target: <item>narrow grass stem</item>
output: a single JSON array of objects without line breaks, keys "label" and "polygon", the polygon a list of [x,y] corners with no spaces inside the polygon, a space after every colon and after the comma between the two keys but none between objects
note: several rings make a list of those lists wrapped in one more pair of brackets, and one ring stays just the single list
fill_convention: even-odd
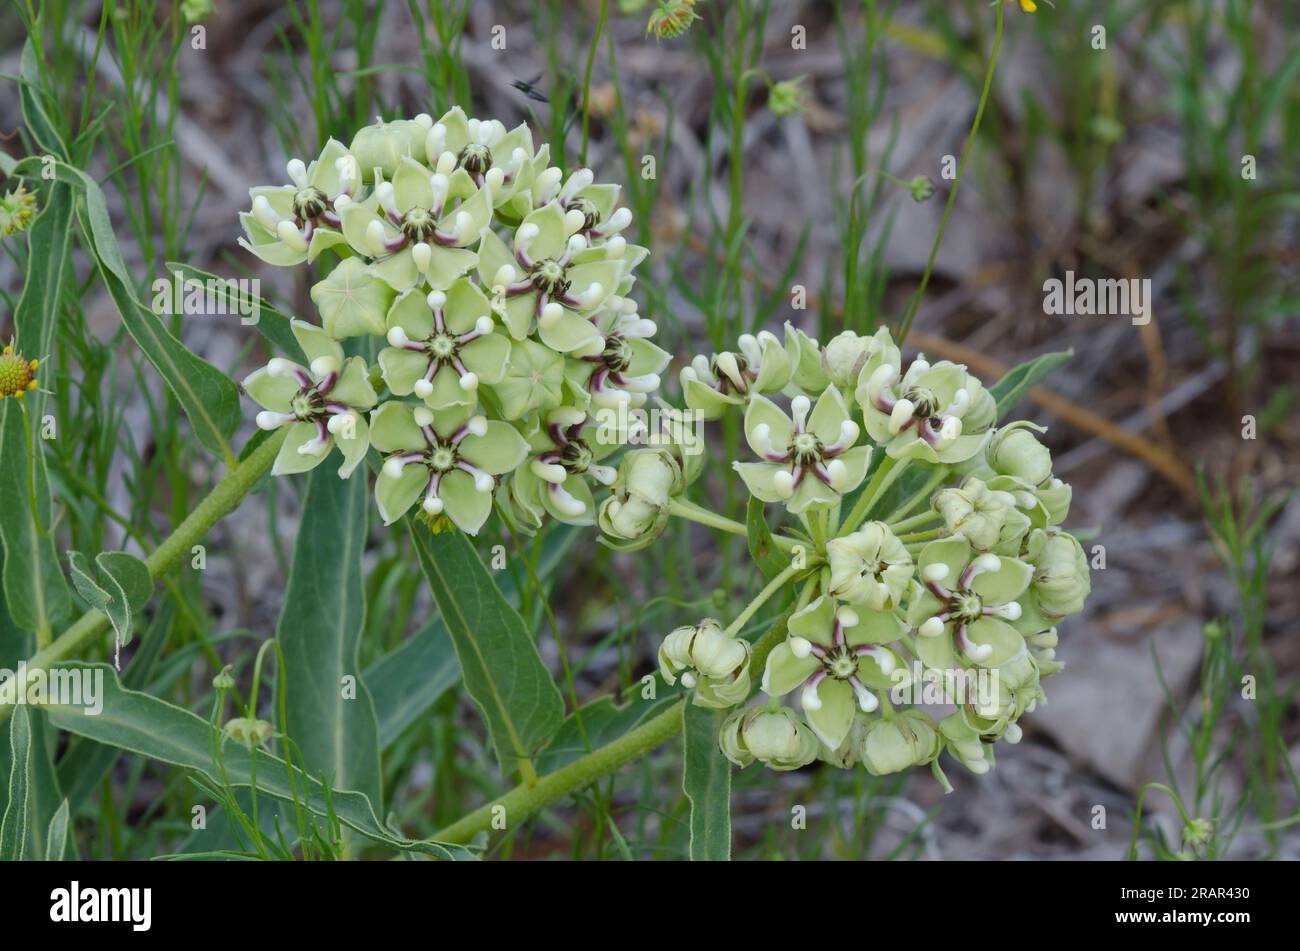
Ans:
[{"label": "narrow grass stem", "polygon": [[990,94],[995,69],[998,59],[1003,33],[1004,18],[1003,3],[997,0],[996,31],[982,90],[975,116],[962,152],[955,179],[947,200],[938,231],[919,285],[900,324],[896,339],[897,344],[901,347],[909,332],[928,285],[964,173],[976,139]]},{"label": "narrow grass stem", "polygon": [[[197,542],[220,520],[236,508],[271,467],[287,434],[287,429],[283,429],[269,437],[244,460],[232,468],[190,514],[144,562],[152,580],[156,581],[179,564]],[[28,671],[47,669],[53,663],[70,657],[110,627],[109,619],[102,611],[95,609],[85,613],[47,646],[37,651],[26,663]],[[0,706],[0,724],[12,713],[13,706]]]}]

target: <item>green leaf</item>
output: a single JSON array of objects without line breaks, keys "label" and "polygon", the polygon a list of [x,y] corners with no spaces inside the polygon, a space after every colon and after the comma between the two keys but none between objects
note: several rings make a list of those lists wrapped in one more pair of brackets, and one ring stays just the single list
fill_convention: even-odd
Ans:
[{"label": "green leaf", "polygon": [[999,420],[1018,405],[1028,391],[1073,356],[1073,350],[1045,354],[1015,367],[989,388],[989,392],[995,399],[997,406],[997,416]]},{"label": "green leaf", "polygon": [[153,582],[145,563],[125,552],[103,552],[96,556],[98,580],[81,552],[69,550],[68,555],[73,583],[79,593],[91,606],[105,612],[117,635],[119,648],[131,640],[133,614],[143,609],[152,594]]},{"label": "green leaf", "polygon": [[36,51],[30,37],[23,45],[20,60],[20,81],[19,86],[21,106],[24,122],[36,143],[45,153],[66,159],[68,152],[60,134],[41,98],[43,90]]},{"label": "green leaf", "polygon": [[[292,333],[289,317],[259,296],[247,302],[256,307],[257,320],[252,325],[273,347],[277,354],[304,365],[308,363],[299,343]],[[227,314],[236,314],[239,301],[226,280],[212,273],[181,262],[167,262],[166,266],[173,279],[179,274],[183,281],[198,280],[214,290],[215,303],[225,306]]]},{"label": "green leaf", "polygon": [[766,520],[764,503],[759,498],[751,497],[748,502],[746,514],[747,542],[752,558],[761,571],[766,577],[771,578],[787,568],[792,562],[776,545]]},{"label": "green leaf", "polygon": [[460,531],[434,533],[419,519],[410,519],[411,531],[423,570],[456,650],[466,688],[484,716],[501,766],[507,773],[530,768],[524,765],[552,737],[564,718],[564,702],[518,612],[508,603],[487,572],[474,548]]},{"label": "green leaf", "polygon": [[32,750],[30,713],[25,705],[17,705],[11,720],[9,733],[11,761],[10,767],[8,801],[0,826],[0,859],[11,861],[24,859],[27,842],[27,824],[29,812],[29,798],[31,790],[30,773],[30,762]]},{"label": "green leaf", "polygon": [[[293,560],[277,630],[284,654],[286,678],[286,731],[298,744],[310,773],[324,773],[333,787],[361,791],[376,805],[381,802],[378,722],[373,702],[360,673],[358,650],[366,612],[361,563],[370,507],[366,482],[363,478],[340,479],[331,466],[320,466],[309,475]],[[353,679],[345,696],[344,677]]]},{"label": "green leaf", "polygon": [[687,704],[684,710],[683,790],[691,802],[690,833],[690,858],[694,861],[729,861],[731,856],[731,829],[730,806],[731,767],[718,747],[718,734],[725,712]]},{"label": "green leaf", "polygon": [[69,825],[69,802],[65,797],[50,820],[46,838],[46,851],[44,856],[46,861],[62,861],[66,854]]},{"label": "green leaf", "polygon": [[184,410],[196,437],[205,448],[229,461],[234,459],[227,442],[242,418],[238,389],[231,379],[186,348],[136,296],[110,220],[104,195],[97,182],[79,169],[62,162],[43,164],[38,158],[28,158],[16,165],[15,174],[33,177],[44,167],[52,168],[58,180],[77,186],[84,195],[85,205],[82,227],[91,254],[128,332],[161,376]]},{"label": "green leaf", "polygon": [[[190,770],[215,787],[223,787],[222,774],[211,757],[213,726],[193,713],[149,695],[123,688],[111,666],[76,662],[63,665],[70,669],[86,669],[103,672],[103,709],[98,715],[88,716],[82,707],[47,705],[51,721],[60,729],[92,740]],[[473,858],[473,854],[463,847],[430,840],[409,840],[391,833],[378,819],[371,802],[363,793],[333,789],[330,794],[335,815],[344,824],[367,837],[399,850],[414,851],[447,859]],[[324,785],[271,753],[258,750],[256,757],[257,792],[292,804],[296,796],[315,816],[327,816]],[[252,755],[244,746],[228,741],[221,746],[225,776],[233,788],[252,786]]]},{"label": "green leaf", "polygon": [[[3,591],[7,609],[14,622],[24,630],[50,632],[70,615],[71,597],[61,570],[52,538],[46,527],[52,523],[50,501],[42,456],[29,457],[28,428],[21,403],[11,399],[0,406],[0,503],[0,536],[6,555],[3,568]],[[32,498],[29,471],[37,494]]]},{"label": "green leaf", "polygon": [[450,638],[441,620],[433,619],[415,634],[366,670],[364,678],[374,697],[380,748],[385,749],[441,696],[460,680],[460,667]]}]

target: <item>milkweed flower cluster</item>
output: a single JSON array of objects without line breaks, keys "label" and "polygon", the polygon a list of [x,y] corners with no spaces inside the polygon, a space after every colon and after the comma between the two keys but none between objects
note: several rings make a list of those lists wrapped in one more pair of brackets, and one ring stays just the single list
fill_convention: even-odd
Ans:
[{"label": "milkweed flower cluster", "polygon": [[[943,753],[977,774],[992,767],[994,742],[1020,740],[1019,718],[1045,699],[1041,681],[1063,668],[1055,658],[1058,622],[1082,610],[1090,589],[1089,565],[1078,540],[1060,527],[1068,513],[1072,491],[1052,473],[1051,454],[1038,438],[1044,429],[1022,420],[999,425],[996,395],[962,365],[918,357],[907,363],[886,328],[866,337],[846,331],[823,345],[787,323],[784,340],[769,332],[740,337],[735,351],[698,356],[680,372],[685,403],[708,419],[732,412],[741,416],[748,454],[731,465],[754,498],[777,510],[786,527],[774,536],[788,568],[764,567],[795,601],[781,639],[751,671],[752,645],[712,619],[671,632],[659,650],[660,671],[670,685],[680,679],[698,705],[736,708],[724,722],[718,741],[725,756],[741,768],[757,761],[777,770],[795,769],[819,759],[846,769],[859,764],[878,776],[928,764],[947,787],[939,762]],[[708,524],[718,522],[689,503],[673,502],[669,511]],[[768,696],[766,705],[742,707],[752,678]],[[682,491],[667,470],[649,482],[663,491]]]},{"label": "milkweed flower cluster", "polygon": [[244,390],[260,407],[258,427],[289,430],[272,472],[280,475],[310,470],[339,450],[339,476],[352,477],[373,447],[381,456],[374,495],[383,520],[390,524],[414,508],[471,534],[477,533],[497,503],[522,530],[535,530],[547,516],[575,524],[593,524],[598,516],[593,487],[616,486],[629,510],[608,512],[610,524],[627,526],[647,495],[640,476],[630,486],[605,460],[627,440],[627,425],[596,425],[601,410],[645,405],[670,357],[651,341],[657,329],[629,296],[637,267],[649,252],[623,238],[632,216],[619,205],[619,186],[599,183],[585,167],[566,174],[551,162],[547,145],[535,148],[528,127],[470,118],[457,106],[436,120],[427,115],[366,126],[346,145],[332,138],[313,161],[288,161],[287,184],[251,188],[251,208],[240,216],[243,247],[272,266],[332,262],[326,275],[310,289],[319,321],[293,319],[289,326],[300,353],[278,356],[243,381]]}]

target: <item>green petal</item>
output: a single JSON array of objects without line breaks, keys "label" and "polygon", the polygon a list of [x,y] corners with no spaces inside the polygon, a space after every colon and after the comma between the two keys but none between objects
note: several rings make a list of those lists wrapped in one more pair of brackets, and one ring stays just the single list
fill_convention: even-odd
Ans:
[{"label": "green petal", "polygon": [[315,468],[330,454],[330,449],[319,455],[309,455],[298,452],[298,447],[317,437],[317,428],[314,423],[296,422],[291,425],[285,440],[276,458],[272,471],[272,475],[285,475],[305,472]]},{"label": "green petal", "polygon": [[[409,246],[390,255],[377,259],[370,268],[387,284],[399,292],[413,289],[422,279],[415,265],[413,254]],[[434,267],[431,262],[431,272]]]},{"label": "green petal", "polygon": [[536,291],[530,291],[515,296],[506,298],[502,317],[512,337],[516,340],[522,340],[527,337],[532,328],[539,298]]},{"label": "green petal", "polygon": [[340,182],[338,172],[335,166],[338,159],[350,154],[347,148],[337,140],[330,138],[315,161],[310,165],[308,178],[309,184],[321,190],[329,197],[335,196],[340,190]]},{"label": "green petal", "polygon": [[294,376],[271,376],[264,367],[255,371],[243,380],[241,385],[246,393],[261,407],[270,411],[284,413],[289,411],[292,399],[300,387]]},{"label": "green petal", "polygon": [[358,252],[369,256],[374,253],[370,246],[367,236],[368,225],[373,221],[382,221],[387,238],[395,237],[398,233],[391,223],[377,214],[368,201],[349,204],[340,214],[342,231],[349,245]]},{"label": "green petal", "polygon": [[919,635],[914,639],[917,657],[925,667],[937,670],[947,670],[958,669],[962,667],[953,646],[954,637],[951,625],[947,625],[943,633],[934,637],[924,637]]},{"label": "green petal", "polygon": [[436,121],[445,127],[445,150],[459,153],[469,141],[468,132],[468,121],[466,115],[460,106],[454,106]]},{"label": "green petal", "polygon": [[601,292],[596,295],[582,308],[583,312],[592,311],[617,290],[621,274],[621,265],[616,261],[602,261],[571,266],[567,269],[566,277],[571,283],[569,294],[574,295],[584,295],[592,284],[600,284]]},{"label": "green petal", "polygon": [[570,475],[562,486],[565,491],[584,505],[583,512],[579,515],[570,515],[558,508],[555,503],[553,493],[549,488],[549,483],[542,487],[541,496],[544,506],[551,515],[558,520],[572,525],[593,525],[596,507],[591,491],[581,476]]},{"label": "green petal", "polygon": [[671,361],[671,354],[645,339],[641,338],[631,338],[626,341],[631,354],[626,374],[633,376],[639,376],[662,373]]},{"label": "green petal", "polygon": [[413,208],[432,209],[433,195],[430,181],[431,173],[429,169],[409,157],[404,156],[400,161],[392,179],[394,201],[399,211],[405,213]]},{"label": "green petal", "polygon": [[842,396],[836,387],[832,385],[827,387],[817,401],[808,420],[808,427],[826,446],[839,442],[841,424],[850,418]]},{"label": "green petal", "polygon": [[385,525],[391,524],[404,515],[422,496],[429,479],[428,469],[424,465],[415,464],[405,466],[400,476],[394,480],[381,470],[376,482],[375,495],[377,504]]},{"label": "green petal", "polygon": [[863,445],[847,451],[836,457],[846,468],[847,475],[840,494],[851,492],[859,486],[865,477],[869,467],[872,455],[871,447]]},{"label": "green petal", "polygon": [[534,261],[562,256],[566,248],[567,238],[564,226],[564,216],[557,202],[550,202],[527,216],[521,224],[532,224],[538,227],[539,233],[527,247],[527,254]]},{"label": "green petal", "polygon": [[389,400],[371,414],[370,423],[370,442],[379,451],[385,453],[422,450],[427,447],[423,432],[414,420],[411,405]]},{"label": "green petal", "polygon": [[501,475],[516,469],[528,455],[528,445],[513,426],[501,421],[489,421],[486,434],[481,437],[472,435],[465,437],[460,446],[460,455],[472,465],[493,475]]},{"label": "green petal", "polygon": [[355,257],[346,259],[336,266],[327,278],[312,287],[311,296],[321,314],[324,329],[336,339],[368,334],[383,336],[386,332],[385,316],[395,296],[392,288],[374,277],[360,259]]},{"label": "green petal", "polygon": [[482,383],[491,385],[499,382],[504,377],[511,350],[511,343],[506,335],[494,332],[478,338],[461,347],[461,359],[466,368],[476,374]]},{"label": "green petal", "polygon": [[[520,268],[513,255],[499,236],[490,230],[483,232],[478,249],[479,258],[478,265],[478,273],[483,287],[491,297],[504,292],[504,287],[500,288],[494,287],[495,276],[502,266],[509,265],[519,272]],[[518,279],[523,280],[523,274]]]},{"label": "green petal", "polygon": [[846,642],[853,646],[869,644],[887,644],[898,640],[908,629],[908,625],[897,615],[891,612],[871,611],[860,609],[855,609],[860,622],[845,631]]},{"label": "green petal", "polygon": [[917,381],[918,385],[932,391],[941,407],[947,408],[957,391],[965,385],[967,374],[962,368],[947,361],[942,361],[935,364],[928,370],[918,376]]},{"label": "green petal", "polygon": [[330,399],[343,403],[361,410],[368,410],[378,402],[378,397],[369,381],[369,371],[365,360],[360,357],[351,357],[344,362],[339,378],[329,395]]},{"label": "green petal", "polygon": [[473,330],[478,319],[491,314],[490,302],[480,289],[467,278],[461,278],[450,285],[447,290],[447,301],[444,311],[446,326],[449,331],[456,334],[463,334]]},{"label": "green petal", "polygon": [[741,400],[726,396],[699,380],[687,378],[683,382],[684,397],[688,408],[701,413],[704,419],[716,419],[724,415],[727,410],[740,404]]},{"label": "green petal", "polygon": [[788,446],[793,432],[793,422],[776,404],[766,397],[756,394],[750,400],[745,413],[744,427],[747,440],[754,454],[761,454],[753,435],[755,427],[765,423],[770,429],[770,443],[777,452],[782,451]]},{"label": "green petal", "polygon": [[423,353],[390,347],[379,351],[378,360],[385,381],[392,393],[398,397],[412,394],[414,384],[418,379],[422,378],[427,371],[429,363],[427,355]]},{"label": "green petal", "polygon": [[442,365],[436,372],[432,380],[433,389],[424,402],[432,408],[441,409],[453,407],[476,406],[478,400],[476,391],[467,391],[461,387],[459,377],[451,365]]},{"label": "green petal", "polygon": [[385,327],[387,331],[400,326],[411,340],[424,340],[433,334],[435,327],[434,317],[426,299],[427,295],[417,289],[410,289],[400,294],[395,298],[386,315]]},{"label": "green petal", "polygon": [[809,510],[829,507],[839,502],[841,497],[835,490],[826,485],[814,476],[808,475],[803,478],[790,500],[786,503],[789,511],[796,515]]},{"label": "green petal", "polygon": [[294,317],[290,322],[291,331],[302,349],[309,365],[317,359],[324,357],[329,358],[341,365],[344,359],[343,349],[332,335],[322,328]]},{"label": "green petal", "polygon": [[[453,229],[456,218],[462,213],[469,214],[473,223],[469,232],[476,236],[491,223],[493,207],[490,200],[490,190],[486,188],[475,188],[467,173],[464,173],[464,185],[468,188],[474,188],[473,194],[443,216],[439,225],[449,231]],[[470,244],[478,239],[474,237]]]},{"label": "green petal", "polygon": [[791,635],[798,636],[825,647],[833,646],[833,627],[835,619],[836,603],[833,598],[822,595],[792,616],[788,623],[788,630]]},{"label": "green petal", "polygon": [[917,559],[917,574],[920,579],[925,579],[925,570],[930,564],[942,563],[948,567],[948,573],[939,583],[949,590],[955,589],[959,576],[971,559],[971,545],[962,535],[928,543],[921,551]]},{"label": "green petal", "polygon": [[976,620],[968,626],[967,637],[973,644],[993,646],[993,654],[979,662],[980,666],[989,667],[996,667],[1006,663],[1021,653],[1025,648],[1025,643],[1021,634],[1009,624],[997,618],[984,617]]},{"label": "green petal", "polygon": [[879,693],[888,691],[895,683],[893,676],[893,671],[906,668],[903,661],[895,651],[887,651],[894,658],[894,664],[889,675],[885,673],[877,658],[867,655],[862,656],[859,660],[858,669],[858,678],[866,686]]},{"label": "green petal", "polygon": [[821,704],[820,708],[815,710],[804,708],[804,715],[809,725],[823,742],[832,749],[838,748],[848,734],[857,708],[857,701],[852,687],[845,681],[827,678],[818,685],[817,694]]},{"label": "green petal", "polygon": [[773,503],[785,501],[774,489],[774,477],[777,472],[784,471],[784,467],[776,464],[768,463],[736,463],[732,466],[745,483],[751,495],[767,503]]},{"label": "green petal", "polygon": [[473,478],[463,471],[454,470],[443,476],[438,489],[438,497],[443,501],[445,514],[463,531],[474,536],[486,520],[492,509],[492,492],[481,492],[476,489]]},{"label": "green petal", "polygon": [[760,392],[773,392],[783,389],[790,381],[794,366],[789,354],[776,337],[765,338],[761,359],[761,366],[753,387]]},{"label": "green petal", "polygon": [[591,321],[566,308],[562,308],[562,314],[558,320],[549,324],[539,324],[539,336],[547,346],[561,353],[568,353],[590,344],[600,337],[599,331]]},{"label": "green petal", "polygon": [[914,582],[909,594],[910,599],[906,619],[909,626],[917,627],[926,620],[944,611],[946,606],[925,588],[918,583]]},{"label": "green petal", "polygon": [[[326,250],[346,244],[346,239],[338,232],[326,227],[317,227],[313,231],[305,257],[308,262],[313,262]],[[339,252],[343,255],[351,252]]]},{"label": "green petal", "polygon": [[820,667],[820,661],[811,655],[801,659],[796,657],[786,642],[781,642],[768,655],[761,688],[770,696],[783,696],[803,684],[812,673]]},{"label": "green petal", "polygon": [[948,464],[963,462],[976,456],[984,447],[991,435],[991,431],[980,434],[968,435],[964,434],[956,438],[953,442],[936,453],[936,457],[938,461]]},{"label": "green petal", "polygon": [[1006,604],[1022,596],[1028,587],[1033,575],[1033,566],[1012,557],[1001,557],[998,571],[980,573],[972,580],[971,588],[985,603],[995,605]]},{"label": "green petal", "polygon": [[369,428],[364,416],[358,413],[356,417],[356,423],[352,438],[346,438],[341,434],[334,437],[335,444],[340,450],[344,458],[344,463],[339,470],[339,478],[348,478],[366,455],[369,447]]}]

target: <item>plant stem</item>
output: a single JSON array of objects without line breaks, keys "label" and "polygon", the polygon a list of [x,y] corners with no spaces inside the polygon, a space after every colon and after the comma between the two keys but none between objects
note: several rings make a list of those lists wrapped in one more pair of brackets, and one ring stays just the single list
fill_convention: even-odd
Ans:
[{"label": "plant stem", "polygon": [[731,623],[724,632],[724,636],[733,637],[740,631],[758,609],[789,581],[794,575],[805,568],[797,568],[792,564],[773,577],[768,583],[750,602],[746,607]]},{"label": "plant stem", "polygon": [[[747,528],[739,522],[697,506],[683,499],[676,498],[669,501],[669,514],[677,516],[718,530],[745,537],[749,536]],[[774,534],[772,537],[774,542],[783,549],[789,551],[798,546],[797,540]]]},{"label": "plant stem", "polygon": [[930,509],[915,516],[903,518],[894,522],[887,522],[888,527],[896,534],[923,527],[927,524],[940,518],[939,514]]},{"label": "plant stem", "polygon": [[887,456],[878,468],[871,481],[861,495],[840,528],[839,533],[841,537],[854,531],[870,512],[877,500],[900,473],[905,470],[905,466],[897,466],[897,459]]},{"label": "plant stem", "polygon": [[[197,542],[205,536],[215,523],[235,509],[271,467],[287,434],[287,427],[270,436],[243,461],[233,466],[213,489],[159,547],[144,560],[152,580],[156,581],[179,564]],[[49,645],[37,651],[26,663],[27,670],[47,669],[52,663],[70,656],[110,627],[105,612],[95,609],[85,613]],[[0,723],[4,722],[13,711],[12,705],[0,706]]]},{"label": "plant stem", "polygon": [[587,160],[588,142],[588,129],[590,109],[590,89],[592,72],[599,41],[604,27],[607,11],[607,0],[601,0],[597,22],[589,51],[585,70],[583,103],[582,110],[582,138],[580,156],[580,161],[584,166]]},{"label": "plant stem", "polygon": [[[674,702],[669,708],[618,739],[539,779],[533,784],[516,786],[499,798],[480,807],[435,834],[433,839],[446,843],[466,843],[479,833],[490,829],[496,807],[504,807],[506,824],[513,826],[550,804],[608,774],[669,741],[681,732],[684,702]],[[783,615],[753,646],[752,663],[764,662],[769,651],[786,635],[785,621],[789,615]]]},{"label": "plant stem", "polygon": [[972,151],[990,93],[994,73],[999,54],[1003,34],[1004,14],[1002,0],[997,0],[996,32],[977,110],[965,144],[952,188],[949,194],[937,233],[922,278],[896,334],[896,343],[900,347],[907,336],[928,285],[969,157]]}]

